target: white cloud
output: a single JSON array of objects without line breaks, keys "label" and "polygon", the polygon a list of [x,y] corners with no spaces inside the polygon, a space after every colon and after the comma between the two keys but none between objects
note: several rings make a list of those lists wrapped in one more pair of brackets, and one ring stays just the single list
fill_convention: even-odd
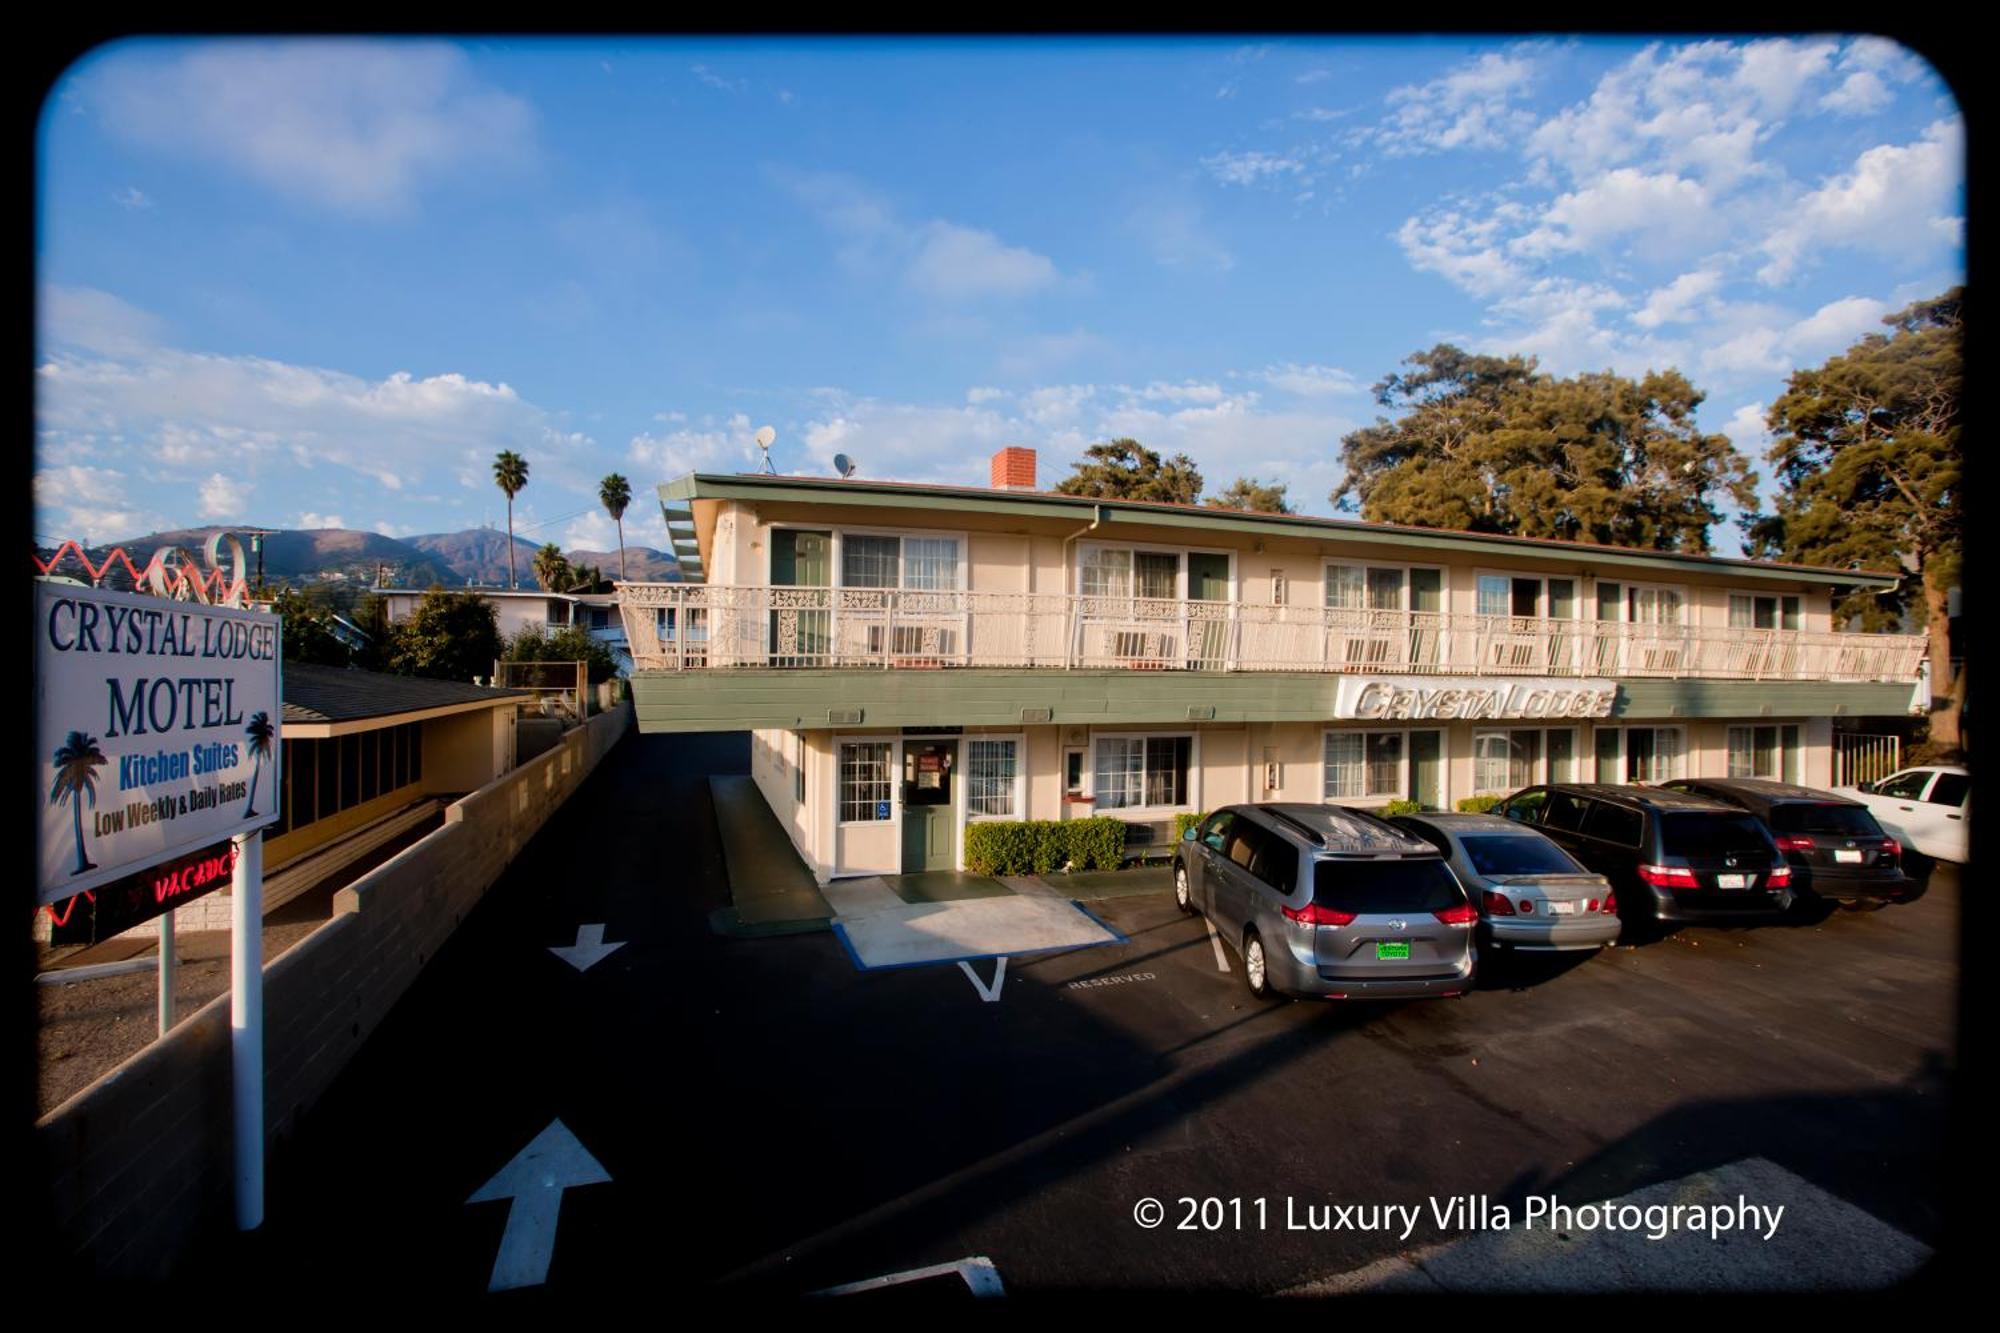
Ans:
[{"label": "white cloud", "polygon": [[1288,174],[1296,176],[1304,172],[1305,164],[1297,158],[1258,151],[1237,153],[1219,153],[1202,159],[1202,165],[1218,180],[1226,184],[1253,185],[1267,178]]},{"label": "white cloud", "polygon": [[199,514],[203,519],[217,520],[241,517],[247,502],[250,488],[239,480],[230,478],[219,472],[210,475],[199,487]]},{"label": "white cloud", "polygon": [[1707,190],[1700,183],[1671,173],[1650,174],[1630,167],[1611,170],[1583,189],[1561,195],[1547,209],[1545,223],[1510,243],[1513,252],[1540,257],[1562,251],[1599,251],[1628,236],[1647,257],[1687,252],[1714,239],[1718,226]]},{"label": "white cloud", "polygon": [[1783,283],[1815,258],[1818,250],[1835,246],[1855,248],[1898,259],[1930,258],[1961,241],[1963,222],[1959,212],[1964,178],[1963,126],[1955,117],[1933,123],[1919,140],[1905,145],[1878,145],[1860,154],[1851,170],[1828,179],[1799,202],[1762,245],[1769,259],[1757,276],[1769,284]]},{"label": "white cloud", "polygon": [[38,340],[44,347],[60,343],[80,350],[116,356],[126,355],[152,347],[166,335],[164,321],[110,294],[96,289],[43,284],[38,294]]},{"label": "white cloud", "polygon": [[534,114],[527,101],[484,83],[457,47],[430,42],[314,38],[307,40],[228,40],[181,44],[169,48],[115,47],[79,75],[88,102],[114,134],[152,150],[199,157],[238,171],[296,199],[357,215],[383,215],[407,210],[421,190],[441,179],[515,168],[534,157]]},{"label": "white cloud", "polygon": [[1235,266],[1232,253],[1215,233],[1198,200],[1175,193],[1143,200],[1127,214],[1126,228],[1141,242],[1156,262],[1170,269],[1227,272]]},{"label": "white cloud", "polygon": [[1498,211],[1482,219],[1447,205],[1424,216],[1408,218],[1395,235],[1410,263],[1419,270],[1435,272],[1475,296],[1490,297],[1515,289],[1524,281],[1524,273],[1506,256],[1502,218]]},{"label": "white cloud", "polygon": [[1883,110],[1893,101],[1894,95],[1880,76],[1872,70],[1860,69],[1848,74],[1839,86],[1822,97],[1818,104],[1821,108],[1843,115],[1867,115]]},{"label": "white cloud", "polygon": [[1507,147],[1533,124],[1533,114],[1514,104],[1530,92],[1536,79],[1536,66],[1527,48],[1517,47],[1505,52],[1488,52],[1427,83],[1396,88],[1386,96],[1391,115],[1372,132],[1373,142],[1391,156],[1463,149],[1497,149]]},{"label": "white cloud", "polygon": [[128,499],[129,477],[121,470],[72,464],[39,469],[33,477],[36,532],[58,540],[71,539],[90,545],[120,541],[177,526],[161,514]]},{"label": "white cloud", "polygon": [[290,526],[302,529],[343,529],[347,526],[344,520],[337,514],[323,514],[307,511],[296,515]]},{"label": "white cloud", "polygon": [[1259,376],[1274,388],[1303,397],[1320,397],[1361,393],[1364,388],[1349,371],[1342,369],[1314,364],[1287,363],[1267,367]]},{"label": "white cloud", "polygon": [[991,232],[942,219],[914,223],[903,220],[888,199],[847,177],[832,173],[779,173],[778,178],[840,241],[839,258],[855,274],[872,279],[894,274],[917,293],[937,300],[958,301],[988,297],[1021,297],[1054,285],[1062,276],[1052,260],[1028,248],[1010,245]]},{"label": "white cloud", "polygon": [[1723,426],[1722,431],[1741,452],[1754,458],[1762,456],[1771,440],[1766,427],[1766,406],[1760,402],[1749,402],[1738,407]]},{"label": "white cloud", "polygon": [[1712,269],[1699,269],[1679,276],[1670,283],[1653,291],[1642,308],[1632,316],[1632,322],[1642,328],[1653,329],[1663,324],[1687,321],[1695,317],[1701,304],[1716,293],[1722,284],[1722,274]]},{"label": "white cloud", "polygon": [[112,201],[128,211],[145,211],[154,208],[154,201],[137,187],[128,186],[112,193]]}]

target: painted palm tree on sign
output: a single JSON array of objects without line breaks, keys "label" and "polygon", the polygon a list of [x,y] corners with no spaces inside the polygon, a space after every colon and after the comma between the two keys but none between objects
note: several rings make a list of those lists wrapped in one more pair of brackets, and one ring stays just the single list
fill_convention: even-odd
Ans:
[{"label": "painted palm tree on sign", "polygon": [[86,856],[82,814],[83,802],[87,798],[94,809],[96,770],[109,761],[99,748],[97,740],[80,731],[71,731],[53,755],[56,772],[48,797],[52,804],[68,799],[72,807],[76,853],[76,864],[71,874],[80,874],[97,867]]},{"label": "painted palm tree on sign", "polygon": [[512,506],[514,498],[528,484],[529,468],[527,461],[511,451],[503,451],[496,456],[493,468],[494,481],[506,495],[508,508],[508,557],[510,589],[519,588],[515,568],[515,557],[512,518]]},{"label": "painted palm tree on sign", "polygon": [[615,473],[605,476],[600,485],[600,499],[617,526],[621,581],[628,578],[622,532],[622,516],[631,501],[631,491],[628,481],[620,474]]},{"label": "painted palm tree on sign", "polygon": [[253,776],[243,817],[255,817],[254,801],[256,789],[261,777],[262,766],[271,753],[271,746],[276,733],[268,714],[262,711],[253,712],[244,730],[253,760]]}]

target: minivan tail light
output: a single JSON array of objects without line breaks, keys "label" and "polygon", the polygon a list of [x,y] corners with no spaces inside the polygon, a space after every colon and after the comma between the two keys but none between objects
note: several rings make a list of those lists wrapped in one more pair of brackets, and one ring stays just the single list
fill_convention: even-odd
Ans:
[{"label": "minivan tail light", "polygon": [[1486,890],[1481,897],[1487,914],[1495,916],[1507,916],[1514,915],[1513,903],[1506,895],[1492,890]]},{"label": "minivan tail light", "polygon": [[1478,912],[1468,900],[1451,907],[1435,911],[1433,914],[1441,923],[1452,926],[1468,926],[1477,920]]},{"label": "minivan tail light", "polygon": [[1881,851],[1881,855],[1890,859],[1899,859],[1903,853],[1899,841],[1892,837],[1885,838]]},{"label": "minivan tail light", "polygon": [[1812,837],[1800,834],[1777,834],[1774,839],[1779,851],[1788,851],[1809,852],[1815,850],[1816,844]]},{"label": "minivan tail light", "polygon": [[1314,902],[1300,908],[1281,906],[1282,913],[1288,919],[1306,926],[1344,926],[1352,923],[1356,918],[1356,913],[1342,912]]},{"label": "minivan tail light", "polygon": [[1698,882],[1692,869],[1683,867],[1642,864],[1636,869],[1641,881],[1655,887],[1676,888],[1694,888]]}]

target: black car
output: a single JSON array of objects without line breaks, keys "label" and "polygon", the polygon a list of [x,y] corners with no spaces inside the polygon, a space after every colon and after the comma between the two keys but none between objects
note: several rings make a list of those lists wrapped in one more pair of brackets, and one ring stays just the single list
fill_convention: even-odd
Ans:
[{"label": "black car", "polygon": [[1865,907],[1909,900],[1917,894],[1917,885],[1904,871],[1902,850],[1896,839],[1885,833],[1867,806],[1832,793],[1772,780],[1703,778],[1671,781],[1664,786],[1714,799],[1746,810],[1762,822],[1793,868],[1793,889],[1803,898],[1817,898]]},{"label": "black car", "polygon": [[1591,870],[1608,877],[1617,893],[1619,915],[1629,927],[1646,928],[1656,924],[1777,918],[1793,904],[1793,869],[1759,819],[1741,808],[1695,794],[1660,787],[1599,784],[1552,784],[1523,789],[1495,808],[1494,813],[1534,826]]}]

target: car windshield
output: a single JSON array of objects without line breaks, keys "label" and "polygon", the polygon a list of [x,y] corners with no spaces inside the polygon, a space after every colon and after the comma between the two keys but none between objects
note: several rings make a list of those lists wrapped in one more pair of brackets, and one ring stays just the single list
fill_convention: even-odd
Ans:
[{"label": "car windshield", "polygon": [[1875,837],[1881,835],[1881,829],[1871,813],[1862,806],[1827,803],[1778,804],[1771,811],[1770,822],[1773,829],[1779,833]]},{"label": "car windshield", "polygon": [[1313,899],[1320,906],[1355,915],[1432,912],[1456,906],[1466,900],[1461,888],[1442,860],[1429,857],[1372,861],[1327,859],[1316,862]]},{"label": "car windshield", "polygon": [[1761,825],[1752,816],[1701,812],[1666,813],[1662,821],[1662,852],[1668,855],[1705,855],[1735,853],[1771,854],[1774,849]]},{"label": "car windshield", "polygon": [[1460,837],[1460,842],[1472,867],[1482,876],[1491,876],[1581,873],[1584,869],[1560,848],[1542,837],[1497,834]]}]

